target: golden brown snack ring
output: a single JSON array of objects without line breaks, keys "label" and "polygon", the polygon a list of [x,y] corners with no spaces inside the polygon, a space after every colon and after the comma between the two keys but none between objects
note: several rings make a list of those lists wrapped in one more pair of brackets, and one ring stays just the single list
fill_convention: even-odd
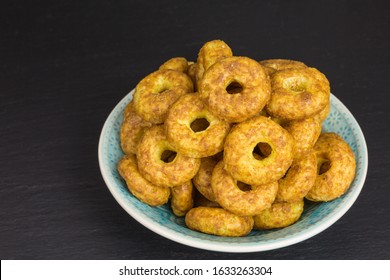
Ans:
[{"label": "golden brown snack ring", "polygon": [[304,208],[304,204],[303,200],[289,203],[287,202],[281,202],[275,203],[269,208],[264,211],[258,215],[254,216],[254,229],[265,229],[282,228],[290,225],[296,222],[300,217],[302,213]]},{"label": "golden brown snack ring", "polygon": [[173,70],[159,70],[150,74],[140,81],[136,87],[133,98],[136,111],[142,118],[154,124],[159,124],[164,122],[170,106],[181,96],[185,94],[193,91],[193,85],[191,79],[184,73]]},{"label": "golden brown snack ring", "polygon": [[321,123],[323,123],[326,119],[330,111],[331,108],[330,99],[327,104],[323,110],[322,110],[317,114],[312,117]]},{"label": "golden brown snack ring", "polygon": [[316,118],[307,118],[302,120],[292,121],[282,125],[291,135],[295,141],[294,146],[294,158],[299,158],[312,149],[318,138],[320,136],[322,127],[320,122]]},{"label": "golden brown snack ring", "polygon": [[194,91],[197,91],[197,87],[196,72],[197,64],[192,62],[188,62],[188,65],[187,74],[191,79],[193,83],[194,87]]},{"label": "golden brown snack ring", "polygon": [[[293,159],[293,147],[294,141],[288,132],[279,125],[267,117],[259,116],[238,124],[232,128],[225,141],[224,154],[225,169],[237,180],[250,185],[260,185],[275,181],[281,178],[290,166]],[[271,148],[271,153],[265,159],[258,159],[253,156],[253,149],[260,143],[267,143]]]},{"label": "golden brown snack ring", "polygon": [[135,154],[131,154],[123,157],[119,162],[117,167],[120,175],[125,180],[127,185],[130,192],[141,201],[151,206],[158,206],[167,203],[170,196],[170,188],[161,187],[154,185],[148,181],[140,174],[137,166],[137,162]]},{"label": "golden brown snack ring", "polygon": [[256,61],[246,57],[230,57],[219,61],[211,66],[205,73],[199,85],[199,92],[203,100],[208,107],[210,111],[223,120],[234,123],[241,122],[258,114],[269,100],[271,89],[269,79],[260,64]]},{"label": "golden brown snack ring", "polygon": [[276,197],[276,201],[295,202],[293,201],[302,200],[313,186],[317,176],[317,160],[315,152],[312,150],[294,161],[284,177],[278,181],[279,183],[279,187],[278,192]]},{"label": "golden brown snack ring", "polygon": [[212,176],[212,188],[217,202],[225,209],[239,216],[253,216],[258,214],[265,209],[270,207],[275,199],[278,189],[278,185],[277,181],[262,185],[251,186],[251,190],[245,191],[241,190],[237,185],[237,181],[223,169],[224,164],[221,160],[214,168]]},{"label": "golden brown snack ring", "polygon": [[193,192],[194,194],[193,186],[191,180],[181,185],[171,188],[171,206],[172,210],[175,215],[180,217],[185,215],[193,206],[194,199],[193,198]]},{"label": "golden brown snack ring", "polygon": [[172,58],[162,64],[159,68],[159,70],[173,70],[186,73],[188,68],[188,64],[187,60],[183,57],[174,57],[176,58]]},{"label": "golden brown snack ring", "polygon": [[212,189],[211,184],[212,173],[214,168],[219,161],[220,160],[216,157],[207,157],[201,159],[201,163],[198,172],[195,176],[192,181],[193,181],[194,185],[199,192],[209,200],[214,202],[216,200]]},{"label": "golden brown snack ring", "polygon": [[343,138],[335,133],[322,133],[314,147],[316,153],[319,173],[313,186],[305,197],[308,199],[314,201],[329,201],[338,198],[346,192],[350,186],[355,176],[356,166],[355,156],[351,148],[343,139]]},{"label": "golden brown snack ring", "polygon": [[307,66],[302,62],[293,60],[285,59],[268,59],[266,60],[259,61],[259,62],[265,69],[268,75],[271,75],[278,71],[284,70],[287,69],[297,69],[306,68]]},{"label": "golden brown snack ring", "polygon": [[[178,151],[184,155],[191,157],[198,158],[211,156],[223,150],[224,145],[224,141],[230,129],[230,124],[219,119],[208,110],[200,98],[198,94],[186,94],[179,98],[178,101],[173,104],[169,111],[165,124],[167,138]],[[193,129],[192,124],[198,120],[203,120],[209,124],[206,128],[199,131],[197,129]]]},{"label": "golden brown snack ring", "polygon": [[294,69],[288,69],[276,72],[271,76],[272,92],[271,97],[266,107],[267,112],[272,116],[282,118],[286,120],[294,120],[308,118],[318,113],[326,107],[330,97],[330,89],[328,80],[326,78],[321,72],[314,68],[308,68]]},{"label": "golden brown snack ring", "polygon": [[[165,135],[163,125],[158,126],[154,126],[147,130],[145,132],[138,146],[137,158],[138,160],[138,166],[141,173],[146,179],[156,185],[164,187],[172,187],[180,185],[192,179],[198,171],[200,164],[200,159],[191,158],[183,155],[174,148],[168,141]],[[177,153],[174,157],[169,159],[164,157],[169,157],[169,153]]]},{"label": "golden brown snack ring", "polygon": [[197,61],[196,66],[197,64],[196,71],[196,79],[198,83],[202,80],[204,74],[213,64],[222,59],[233,56],[232,51],[230,47],[224,42],[220,40],[214,40],[205,43],[201,48],[198,54]]},{"label": "golden brown snack ring", "polygon": [[249,216],[238,216],[231,213],[221,208],[205,207],[197,207],[191,209],[186,215],[185,220],[186,224],[190,229],[213,235],[234,237],[239,236],[244,236],[248,234],[251,230],[253,226],[253,218]]},{"label": "golden brown snack ring", "polygon": [[136,154],[138,144],[143,134],[146,129],[152,126],[151,123],[144,120],[136,114],[133,104],[131,101],[125,109],[124,114],[124,118],[121,126],[120,135],[120,141],[122,150],[126,154]]}]

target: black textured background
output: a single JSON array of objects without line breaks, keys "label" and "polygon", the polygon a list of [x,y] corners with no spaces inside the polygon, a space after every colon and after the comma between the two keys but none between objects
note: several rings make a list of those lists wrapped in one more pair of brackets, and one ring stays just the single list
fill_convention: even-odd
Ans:
[{"label": "black textured background", "polygon": [[[390,1],[169,1],[2,1],[0,12],[0,238],[0,259],[251,259],[390,259],[390,254],[390,155],[388,147],[390,141],[388,105],[389,100]],[[97,158],[98,138],[105,119],[119,100],[133,88],[140,79],[171,57],[182,56],[195,61],[198,50],[204,42],[217,38],[226,41],[237,55],[248,56],[259,60],[269,58],[287,58],[299,60],[319,69],[326,74],[331,83],[331,90],[354,114],[365,135],[369,151],[369,171],[365,186],[353,207],[334,225],[311,239],[285,248],[265,252],[242,254],[219,253],[191,248],[163,238],[147,229],[130,217],[117,203],[107,189],[100,174]]]}]

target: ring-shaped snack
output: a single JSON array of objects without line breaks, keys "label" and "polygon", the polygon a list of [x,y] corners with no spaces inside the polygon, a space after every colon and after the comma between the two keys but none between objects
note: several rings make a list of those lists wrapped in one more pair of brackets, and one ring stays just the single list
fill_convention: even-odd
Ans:
[{"label": "ring-shaped snack", "polygon": [[[178,151],[184,155],[191,157],[198,158],[206,157],[214,155],[223,150],[224,145],[224,141],[230,129],[230,124],[219,119],[207,109],[197,93],[193,94],[186,94],[179,98],[172,106],[169,111],[165,124],[167,138]],[[193,128],[192,124],[201,121],[205,122],[205,127],[199,127]]]},{"label": "ring-shaped snack", "polygon": [[321,133],[322,128],[321,124],[317,119],[313,117],[314,118],[308,118],[301,120],[291,121],[281,125],[290,133],[294,140],[294,158],[299,158],[312,149]]},{"label": "ring-shaped snack", "polygon": [[317,176],[317,159],[314,150],[311,150],[298,159],[294,160],[291,166],[287,172],[285,176],[278,181],[279,185],[278,194],[277,192],[276,201],[292,202],[300,200],[304,200],[303,199],[313,186]]},{"label": "ring-shaped snack", "polygon": [[342,137],[335,133],[322,133],[320,136],[314,147],[317,158],[317,163],[318,175],[313,186],[305,197],[312,201],[329,201],[338,198],[346,192],[350,186],[355,176],[356,166],[355,156],[352,150]]},{"label": "ring-shaped snack", "polygon": [[195,188],[194,203],[194,207],[204,206],[207,207],[215,207],[220,208],[221,206],[216,202],[208,200],[205,196],[204,196],[196,189]]},{"label": "ring-shaped snack", "polygon": [[150,74],[140,81],[136,87],[133,98],[135,107],[137,114],[145,120],[155,124],[159,124],[163,123],[170,107],[180,96],[193,91],[193,85],[191,79],[185,73],[173,70],[159,70]]},{"label": "ring-shaped snack", "polygon": [[154,126],[146,130],[138,146],[137,159],[140,172],[146,179],[156,185],[164,187],[172,187],[180,185],[192,179],[198,171],[200,164],[200,159],[191,158],[183,155],[172,146],[168,141],[165,135],[163,125],[158,126]]},{"label": "ring-shaped snack", "polygon": [[146,129],[152,126],[151,123],[144,120],[139,116],[136,113],[132,102],[130,102],[125,109],[123,121],[121,126],[120,135],[120,142],[122,150],[126,154],[136,154],[138,144],[143,134]]},{"label": "ring-shaped snack", "polygon": [[298,201],[292,202],[278,202],[273,204],[270,208],[266,209],[258,215],[254,216],[254,229],[266,229],[283,228],[292,224],[296,222],[300,217],[304,209],[304,203],[303,199]]},{"label": "ring-shaped snack", "polygon": [[277,181],[262,185],[258,185],[250,186],[251,189],[246,191],[240,189],[236,181],[229,173],[224,170],[224,162],[220,161],[214,168],[212,176],[212,188],[217,202],[225,209],[239,216],[253,216],[258,214],[265,209],[270,207],[275,199],[278,189],[278,185]]},{"label": "ring-shaped snack", "polygon": [[307,66],[302,62],[293,60],[285,59],[268,59],[266,60],[259,61],[259,62],[263,67],[269,76],[270,76],[276,72],[279,71],[287,69],[297,69],[306,68]]},{"label": "ring-shaped snack", "polygon": [[171,188],[171,207],[174,214],[179,217],[185,216],[186,213],[193,207],[194,199],[194,191],[192,181],[191,183],[191,180],[181,185]]},{"label": "ring-shaped snack", "polygon": [[159,206],[167,203],[170,196],[170,189],[168,188],[156,186],[144,178],[139,172],[137,165],[137,160],[134,154],[126,155],[118,162],[117,167],[118,171],[121,176],[126,182],[128,188],[131,193],[141,201],[151,206]]},{"label": "ring-shaped snack", "polygon": [[[290,134],[279,125],[270,119],[262,116],[259,116],[238,124],[232,128],[225,141],[224,154],[225,169],[236,179],[250,185],[257,185],[266,184],[280,179],[291,165],[293,158],[293,149],[294,141]],[[253,151],[259,143],[265,143],[270,146],[271,150],[270,154],[264,158],[255,157]]]},{"label": "ring-shaped snack", "polygon": [[253,226],[253,218],[249,216],[238,216],[231,213],[222,208],[206,207],[197,207],[192,209],[186,214],[185,221],[188,228],[205,233],[210,234],[221,236],[235,237],[244,236],[248,234],[252,230]]},{"label": "ring-shaped snack", "polygon": [[224,42],[220,40],[211,40],[213,41],[206,42],[201,48],[198,54],[197,61],[196,73],[195,75],[198,84],[203,77],[204,73],[215,63],[220,60],[229,57],[233,55],[231,48]]},{"label": "ring-shaped snack", "polygon": [[211,185],[211,181],[213,169],[220,160],[219,158],[214,156],[215,157],[210,157],[202,158],[201,161],[200,167],[197,174],[196,174],[192,180],[196,189],[206,198],[210,201],[214,202],[216,200]]},{"label": "ring-shaped snack", "polygon": [[212,65],[205,73],[199,87],[199,92],[201,97],[211,112],[221,119],[233,123],[241,122],[258,114],[263,108],[269,100],[271,92],[271,88],[269,78],[258,62],[246,57],[230,57],[219,61]]},{"label": "ring-shaped snack", "polygon": [[278,71],[271,76],[272,93],[269,101],[266,107],[267,112],[272,116],[282,118],[286,120],[296,120],[310,117],[318,113],[323,110],[329,101],[330,95],[330,89],[329,82],[326,78],[325,75],[316,69],[307,67],[308,68],[294,69],[289,69]]},{"label": "ring-shaped snack", "polygon": [[331,107],[330,99],[327,104],[324,108],[323,110],[322,110],[317,114],[312,117],[315,119],[322,124],[326,119],[330,111]]},{"label": "ring-shaped snack", "polygon": [[181,72],[186,73],[189,65],[188,64],[187,60],[183,57],[174,57],[176,58],[172,58],[162,64],[159,68],[159,70],[173,70]]}]

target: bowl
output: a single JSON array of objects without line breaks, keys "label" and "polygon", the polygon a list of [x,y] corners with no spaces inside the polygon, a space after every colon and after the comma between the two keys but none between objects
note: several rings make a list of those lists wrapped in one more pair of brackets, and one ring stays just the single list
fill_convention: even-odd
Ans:
[{"label": "bowl", "polygon": [[112,195],[125,211],[141,224],[159,235],[182,244],[207,250],[226,252],[255,252],[275,249],[291,245],[307,239],[321,232],[329,227],[344,215],[353,204],[361,191],[367,174],[368,160],[367,148],[364,136],[356,120],[347,108],[331,93],[331,110],[326,120],[323,124],[323,131],[330,132],[336,132],[346,140],[355,154],[357,162],[356,175],[348,191],[341,197],[330,202],[315,203],[305,202],[305,209],[300,219],[294,224],[285,228],[269,230],[252,230],[250,234],[244,237],[223,237],[210,235],[194,231],[187,228],[183,218],[176,217],[171,211],[169,204],[158,207],[151,207],[135,198],[128,190],[126,185],[118,173],[116,166],[123,154],[120,145],[120,129],[123,118],[123,112],[128,103],[132,100],[134,89],[118,103],[106,120],[100,136],[98,151],[100,169],[105,182]]}]

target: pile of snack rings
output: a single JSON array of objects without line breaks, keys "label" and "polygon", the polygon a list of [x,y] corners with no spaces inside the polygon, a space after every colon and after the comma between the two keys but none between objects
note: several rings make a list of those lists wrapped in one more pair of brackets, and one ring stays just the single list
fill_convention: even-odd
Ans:
[{"label": "pile of snack rings", "polygon": [[304,208],[304,199],[317,202],[333,200],[345,193],[354,179],[356,166],[354,154],[348,144],[336,133],[321,133],[322,124],[330,110],[330,88],[328,80],[321,72],[298,61],[279,59],[257,61],[247,57],[233,55],[231,48],[220,39],[205,43],[201,48],[196,62],[190,62],[181,57],[172,58],[161,65],[159,69],[142,79],[136,87],[133,98],[126,108],[120,134],[121,146],[125,154],[118,164],[118,170],[133,195],[150,206],[157,206],[169,203],[174,214],[180,217],[184,216],[187,227],[200,232],[222,236],[244,236],[254,229],[269,229],[289,226],[299,220]]}]

